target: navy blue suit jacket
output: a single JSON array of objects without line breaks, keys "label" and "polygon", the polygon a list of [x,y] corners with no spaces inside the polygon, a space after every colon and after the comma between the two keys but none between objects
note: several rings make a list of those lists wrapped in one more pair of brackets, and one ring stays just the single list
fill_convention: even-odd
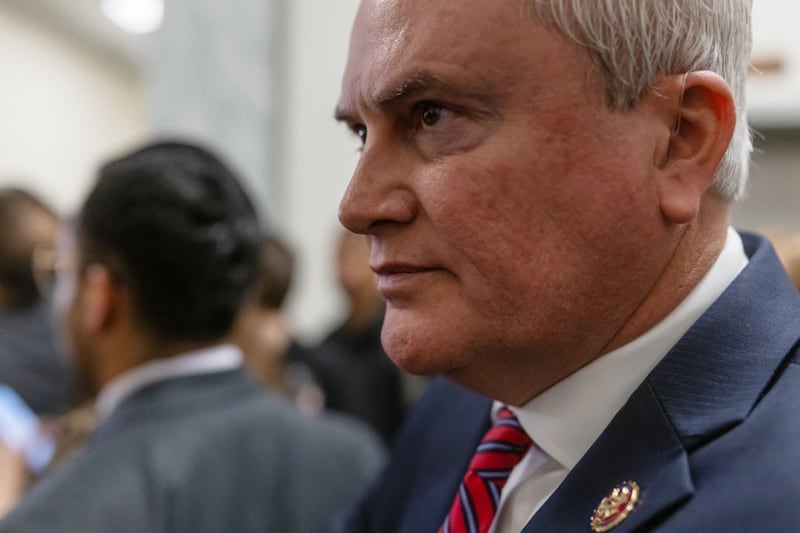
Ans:
[{"label": "navy blue suit jacket", "polygon": [[[787,278],[770,245],[758,236],[742,235],[750,263],[724,293],[695,324],[643,382],[582,459],[525,528],[523,532],[590,532],[590,517],[602,498],[617,484],[631,479],[641,486],[641,502],[613,532],[646,531],[735,531],[739,532],[800,531],[800,362],[797,355],[800,336],[800,298]],[[433,384],[398,438],[390,464],[353,512],[338,525],[340,531],[425,533],[436,531],[446,514],[475,447],[488,426],[491,401],[440,379]]]}]

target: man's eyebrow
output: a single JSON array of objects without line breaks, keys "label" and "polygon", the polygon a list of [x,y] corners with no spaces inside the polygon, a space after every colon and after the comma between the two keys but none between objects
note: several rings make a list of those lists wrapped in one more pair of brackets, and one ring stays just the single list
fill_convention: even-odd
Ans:
[{"label": "man's eyebrow", "polygon": [[405,98],[415,93],[435,85],[446,85],[444,82],[428,72],[424,71],[415,71],[404,77],[397,83],[390,86],[376,95],[373,102],[376,107],[381,108],[387,107],[397,101]]},{"label": "man's eyebrow", "polygon": [[[423,90],[435,85],[446,86],[446,83],[426,71],[415,71],[400,79],[400,81],[389,86],[380,92],[375,97],[370,98],[372,106],[379,108],[385,108],[402,99],[409,97],[415,93]],[[334,118],[338,121],[345,121],[346,122],[350,120],[350,113],[344,108],[337,106],[334,112]]]}]

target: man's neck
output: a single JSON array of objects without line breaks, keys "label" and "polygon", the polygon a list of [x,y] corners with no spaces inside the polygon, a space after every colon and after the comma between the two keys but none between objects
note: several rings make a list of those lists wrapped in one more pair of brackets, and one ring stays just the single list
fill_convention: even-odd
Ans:
[{"label": "man's neck", "polygon": [[99,368],[97,390],[101,389],[110,382],[125,373],[136,368],[153,361],[169,359],[174,356],[214,346],[220,343],[219,338],[212,341],[168,341],[138,338],[118,343],[103,350],[98,360],[107,363]]},{"label": "man's neck", "polygon": [[213,374],[236,369],[241,366],[243,358],[239,348],[231,344],[216,344],[158,359],[152,359],[128,370],[105,384],[99,392],[97,399],[97,410],[101,421],[106,420],[115,409],[127,398],[149,385],[174,379],[205,374]]},{"label": "man's neck", "polygon": [[687,227],[681,238],[681,240],[663,274],[642,303],[629,318],[617,333],[599,353],[598,357],[610,352],[632,341],[652,328],[676,308],[695,287],[715,263],[725,245],[728,228],[730,223],[727,206],[717,206],[713,205],[709,208],[701,211],[697,223]]},{"label": "man's neck", "polygon": [[671,313],[686,297],[713,266],[724,246],[729,225],[728,206],[720,199],[709,199],[696,220],[690,225],[675,229],[677,242],[661,273],[632,312],[618,322],[619,326],[602,338],[588,336],[557,339],[552,350],[541,348],[536,357],[523,357],[515,346],[505,353],[499,345],[494,348],[493,357],[481,359],[479,368],[459,368],[445,375],[463,386],[510,405],[521,406],[593,361],[641,336]]}]

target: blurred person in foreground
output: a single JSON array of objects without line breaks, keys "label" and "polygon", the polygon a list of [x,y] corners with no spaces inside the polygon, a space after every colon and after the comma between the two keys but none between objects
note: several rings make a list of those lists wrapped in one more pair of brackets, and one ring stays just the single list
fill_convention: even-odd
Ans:
[{"label": "blurred person in foreground", "polygon": [[401,372],[386,355],[381,345],[380,334],[385,307],[376,288],[376,277],[369,267],[369,249],[363,236],[344,230],[339,236],[336,261],[336,272],[339,285],[346,296],[347,314],[343,322],[316,347],[309,351],[309,360],[324,393],[326,408],[353,415],[370,424],[383,438],[387,445],[391,443],[404,417],[406,405]]},{"label": "blurred person in foreground", "polygon": [[307,414],[313,415],[322,412],[324,400],[322,392],[316,383],[308,364],[307,350],[292,339],[288,318],[283,308],[292,281],[295,265],[294,256],[288,246],[275,235],[266,235],[260,245],[258,273],[255,292],[242,307],[233,327],[232,339],[242,350],[248,370],[270,390],[290,398],[298,409]]},{"label": "blurred person in foreground", "polygon": [[457,532],[795,531],[800,529],[800,415],[800,371],[797,348],[800,337],[800,299],[766,240],[730,229],[730,205],[744,194],[751,145],[745,113],[744,89],[751,44],[750,0],[687,0],[588,2],[573,0],[364,0],[356,17],[337,115],[363,142],[360,159],[340,205],[340,219],[349,230],[368,235],[371,263],[387,306],[381,338],[388,354],[405,370],[447,377],[433,384],[397,438],[391,464],[341,529],[348,531]]},{"label": "blurred person in foreground", "polygon": [[1,532],[207,532],[320,531],[381,462],[379,443],[360,426],[343,420],[302,418],[280,400],[269,396],[243,371],[240,349],[225,342],[237,311],[254,280],[260,232],[255,211],[233,174],[213,155],[199,147],[178,143],[161,143],[145,147],[101,167],[98,180],[80,212],[72,250],[61,250],[63,263],[73,266],[60,272],[55,300],[65,303],[65,327],[82,385],[97,396],[98,425],[85,449],[37,484],[0,524]]},{"label": "blurred person in foreground", "polygon": [[70,373],[64,358],[58,350],[48,301],[39,292],[34,275],[33,259],[37,249],[52,249],[60,221],[55,211],[32,193],[18,188],[0,189],[0,382],[9,385],[36,414],[53,415],[64,411],[69,407],[71,388]]}]

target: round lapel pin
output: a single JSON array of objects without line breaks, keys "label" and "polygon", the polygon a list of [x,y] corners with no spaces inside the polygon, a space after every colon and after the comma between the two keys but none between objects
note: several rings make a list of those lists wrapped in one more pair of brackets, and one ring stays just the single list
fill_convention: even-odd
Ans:
[{"label": "round lapel pin", "polygon": [[616,486],[600,503],[593,513],[590,523],[591,527],[594,532],[600,533],[608,531],[615,527],[625,520],[638,502],[640,490],[638,484],[633,481],[627,481]]}]

